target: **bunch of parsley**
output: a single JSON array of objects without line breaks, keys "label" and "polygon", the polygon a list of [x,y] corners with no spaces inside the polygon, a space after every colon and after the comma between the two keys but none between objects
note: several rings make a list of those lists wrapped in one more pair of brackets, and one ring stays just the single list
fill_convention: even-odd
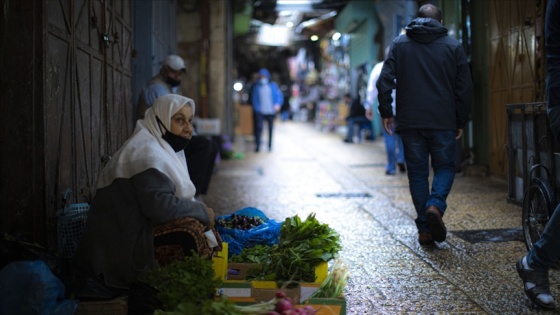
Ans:
[{"label": "bunch of parsley", "polygon": [[156,298],[161,302],[163,311],[174,311],[180,305],[187,305],[194,310],[201,310],[205,301],[211,301],[215,293],[215,289],[221,285],[221,280],[215,276],[212,266],[212,261],[194,254],[180,261],[176,261],[164,266],[152,270],[146,277],[145,281],[157,290]]}]

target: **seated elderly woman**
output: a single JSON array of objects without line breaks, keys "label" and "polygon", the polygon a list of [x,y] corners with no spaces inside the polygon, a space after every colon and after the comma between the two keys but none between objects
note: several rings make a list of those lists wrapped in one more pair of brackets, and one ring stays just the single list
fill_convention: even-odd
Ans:
[{"label": "seated elderly woman", "polygon": [[[91,203],[88,220],[73,261],[75,269],[87,275],[89,284],[97,284],[98,288],[109,289],[108,296],[122,288],[126,290],[148,271],[162,264],[191,255],[193,251],[202,256],[211,257],[213,249],[208,244],[205,233],[213,228],[215,217],[213,210],[194,200],[195,188],[190,179],[183,151],[193,133],[192,121],[196,106],[191,99],[178,95],[169,94],[158,98],[146,113],[144,119],[138,121],[134,132],[103,169],[99,178],[96,193]],[[89,294],[82,291],[84,297]]]}]

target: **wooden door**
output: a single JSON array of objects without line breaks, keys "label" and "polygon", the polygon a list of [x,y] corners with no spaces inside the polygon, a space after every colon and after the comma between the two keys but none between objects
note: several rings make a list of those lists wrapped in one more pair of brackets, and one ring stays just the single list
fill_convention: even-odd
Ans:
[{"label": "wooden door", "polygon": [[488,35],[490,46],[489,78],[490,82],[489,93],[490,115],[490,170],[491,174],[506,178],[507,174],[507,157],[504,147],[507,142],[507,130],[505,105],[515,103],[528,103],[543,100],[544,80],[541,59],[542,54],[539,50],[541,40],[540,35],[543,23],[541,10],[545,7],[544,0],[490,0],[488,4]]},{"label": "wooden door", "polygon": [[[73,190],[69,202],[86,202],[90,200],[95,190],[95,185],[102,166],[103,157],[112,155],[132,132],[131,64],[132,22],[132,0],[47,0],[46,5],[45,51],[44,56],[45,132],[44,136],[47,218],[54,218],[54,213],[60,205],[63,192],[69,188]],[[49,226],[48,236],[53,235],[54,221]]]}]

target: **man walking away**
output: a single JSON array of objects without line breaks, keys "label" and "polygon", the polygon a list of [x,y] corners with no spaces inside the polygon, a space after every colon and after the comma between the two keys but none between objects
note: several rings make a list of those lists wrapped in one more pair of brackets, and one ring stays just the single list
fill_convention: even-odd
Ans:
[{"label": "man walking away", "polygon": [[[431,3],[419,7],[418,16],[406,28],[406,33],[394,39],[389,54],[383,66],[381,75],[376,85],[378,89],[379,110],[385,129],[389,135],[395,127],[394,119],[399,119],[395,129],[402,137],[411,195],[417,214],[415,222],[418,230],[418,241],[422,246],[446,240],[447,231],[442,218],[447,207],[446,201],[455,177],[456,144],[469,117],[472,105],[472,82],[468,62],[463,48],[457,40],[447,35],[448,31],[442,24],[442,12]],[[391,92],[396,89],[396,114],[394,118],[391,103],[392,99]],[[434,174],[430,192],[429,173],[430,159]]]}]

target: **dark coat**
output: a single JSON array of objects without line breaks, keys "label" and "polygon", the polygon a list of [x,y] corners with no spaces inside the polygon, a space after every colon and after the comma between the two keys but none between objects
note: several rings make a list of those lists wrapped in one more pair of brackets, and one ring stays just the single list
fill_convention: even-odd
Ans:
[{"label": "dark coat", "polygon": [[175,196],[175,185],[171,179],[156,169],[148,169],[129,178],[120,178],[115,180],[108,186],[97,190],[96,195],[92,201],[87,223],[82,236],[73,262],[78,269],[89,275],[97,278],[109,287],[126,289],[149,271],[157,267],[154,255],[154,226],[180,218],[189,217],[195,218],[204,224],[208,224],[209,218],[204,205],[189,199],[180,199]]},{"label": "dark coat", "polygon": [[379,111],[382,118],[389,118],[393,116],[391,91],[396,88],[396,115],[399,122],[396,130],[409,129],[420,129],[453,130],[462,129],[468,120],[472,105],[472,97],[473,91],[471,74],[464,50],[460,43],[455,39],[447,35],[447,29],[434,19],[426,18],[416,18],[406,28],[407,34],[398,36],[393,42],[389,54],[385,62],[379,79],[376,85],[379,92]]}]

